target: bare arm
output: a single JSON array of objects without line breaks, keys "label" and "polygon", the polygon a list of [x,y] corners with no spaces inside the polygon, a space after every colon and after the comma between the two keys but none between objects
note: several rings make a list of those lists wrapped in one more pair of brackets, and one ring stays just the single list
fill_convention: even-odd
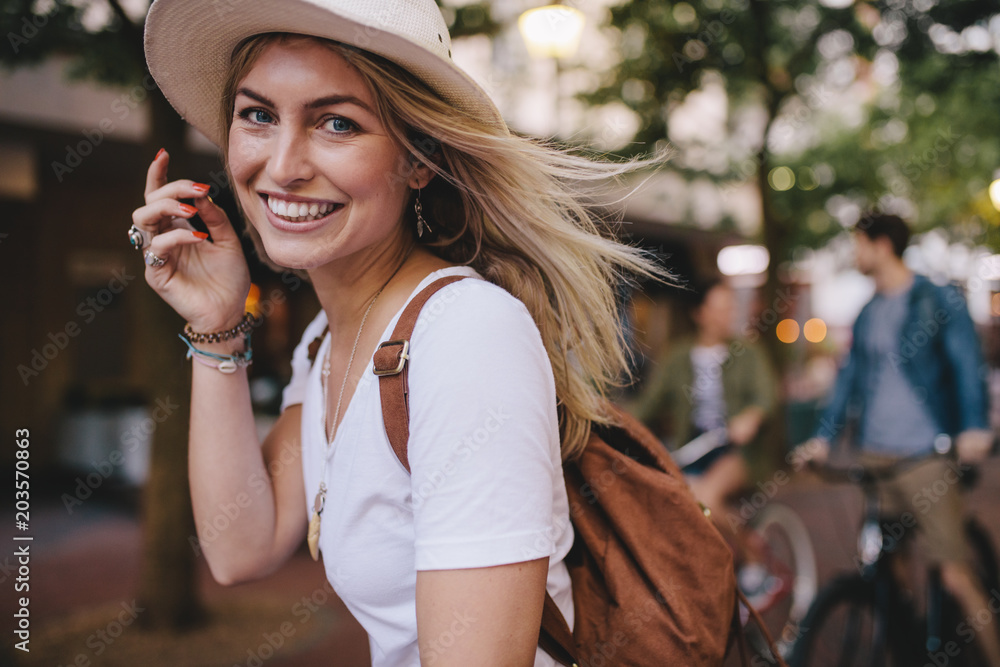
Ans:
[{"label": "bare arm", "polygon": [[261,446],[256,435],[245,371],[228,376],[213,369],[195,364],[191,413],[189,471],[194,516],[202,549],[214,577],[219,583],[230,584],[260,577],[278,568],[294,551],[305,537],[306,517],[300,443],[301,406],[292,406],[283,413]]},{"label": "bare arm", "polygon": [[493,567],[456,570],[422,571],[417,572],[416,599],[418,637],[422,665],[440,667],[464,667],[468,665],[489,665],[499,667],[529,667],[533,664],[538,640],[548,567],[548,557],[536,560]]},{"label": "bare arm", "polygon": [[[261,447],[256,431],[245,368],[230,374],[193,362],[189,471],[195,519],[202,550],[216,580],[227,584],[260,576],[281,565],[305,534],[305,504],[300,457],[300,407],[288,408]],[[133,212],[133,223],[144,235],[145,251],[161,261],[146,266],[145,277],[149,285],[197,331],[207,333],[228,330],[241,320],[250,280],[239,239],[223,211],[207,198],[208,186],[187,180],[167,181],[168,155],[161,151],[150,165],[147,176],[144,205]],[[242,350],[241,340],[197,345],[199,349],[226,356]],[[198,213],[207,226],[209,235],[185,229],[182,221]],[[182,198],[193,198],[194,206],[182,204]]]}]

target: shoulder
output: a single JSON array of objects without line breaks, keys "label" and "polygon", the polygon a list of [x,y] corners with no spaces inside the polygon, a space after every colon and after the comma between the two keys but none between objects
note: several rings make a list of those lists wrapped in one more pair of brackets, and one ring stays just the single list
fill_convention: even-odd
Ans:
[{"label": "shoulder", "polygon": [[924,302],[936,310],[955,311],[965,311],[967,307],[965,296],[959,286],[951,284],[938,284],[921,275],[915,275],[913,287],[915,298]]},{"label": "shoulder", "polygon": [[690,355],[695,341],[691,338],[683,338],[670,346],[663,358],[663,362],[665,366],[674,366],[678,364],[690,364]]},{"label": "shoulder", "polygon": [[424,305],[417,319],[410,341],[410,374],[415,384],[438,386],[449,394],[467,392],[479,394],[504,386],[524,388],[528,386],[547,387],[554,382],[551,364],[541,335],[531,315],[523,303],[500,287],[480,279],[465,279],[448,285],[432,296]]},{"label": "shoulder", "polygon": [[501,287],[479,278],[467,278],[446,286],[433,295],[423,306],[414,327],[413,344],[480,345],[490,342],[497,343],[511,336],[541,339],[534,320],[523,303]]},{"label": "shoulder", "polygon": [[300,341],[293,352],[291,364],[292,374],[290,382],[283,391],[281,407],[282,412],[289,406],[302,403],[306,396],[308,378],[315,356],[315,351],[319,345],[313,341],[321,341],[327,329],[327,320],[325,312],[321,309],[305,330]]}]

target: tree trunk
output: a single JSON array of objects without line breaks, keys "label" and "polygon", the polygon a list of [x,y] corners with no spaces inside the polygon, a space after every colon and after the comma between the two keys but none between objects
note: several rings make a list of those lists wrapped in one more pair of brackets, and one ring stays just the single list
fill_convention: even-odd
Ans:
[{"label": "tree trunk", "polygon": [[[195,566],[196,554],[189,540],[195,533],[189,490],[187,464],[190,393],[190,368],[184,357],[184,349],[177,337],[185,322],[151,289],[146,289],[141,321],[137,329],[143,345],[148,349],[147,362],[154,407],[161,410],[154,417],[166,416],[157,424],[153,439],[150,473],[143,497],[144,540],[138,604],[146,609],[139,619],[144,627],[151,629],[182,629],[201,623],[203,611],[198,595]],[[151,92],[151,132],[147,150],[151,161],[159,148],[166,148],[170,154],[171,177],[176,178],[185,173],[186,152],[184,146],[185,124],[158,91]]]}]

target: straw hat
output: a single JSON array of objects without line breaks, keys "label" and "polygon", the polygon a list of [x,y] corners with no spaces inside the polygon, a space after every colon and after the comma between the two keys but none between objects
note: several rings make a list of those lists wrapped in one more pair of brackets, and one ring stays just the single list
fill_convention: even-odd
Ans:
[{"label": "straw hat", "polygon": [[225,128],[220,125],[219,110],[225,78],[234,48],[245,39],[260,33],[283,32],[315,36],[351,45],[387,58],[415,74],[455,108],[490,125],[506,131],[504,120],[486,92],[452,61],[450,34],[434,0],[211,0],[155,0],[148,13],[145,30],[145,50],[148,68],[165,96],[184,119],[220,146]]}]

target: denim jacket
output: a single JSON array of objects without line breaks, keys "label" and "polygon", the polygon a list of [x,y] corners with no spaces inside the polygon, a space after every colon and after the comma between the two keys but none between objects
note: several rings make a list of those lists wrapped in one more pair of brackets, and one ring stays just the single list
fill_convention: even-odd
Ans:
[{"label": "denim jacket", "polygon": [[[888,361],[900,368],[931,415],[940,433],[954,436],[966,429],[988,429],[988,392],[986,386],[987,369],[982,356],[980,343],[963,297],[957,288],[937,286],[923,276],[915,276],[898,347]],[[870,359],[863,343],[872,328],[870,301],[862,310],[855,323],[850,351],[838,375],[832,395],[815,434],[832,441],[846,424],[849,416],[864,425],[864,410],[875,387],[877,365]],[[864,442],[865,433],[857,433],[857,442]]]}]

